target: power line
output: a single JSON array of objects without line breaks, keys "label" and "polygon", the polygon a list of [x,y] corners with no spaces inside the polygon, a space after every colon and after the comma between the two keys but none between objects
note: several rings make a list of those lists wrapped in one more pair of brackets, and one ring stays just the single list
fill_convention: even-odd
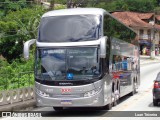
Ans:
[{"label": "power line", "polygon": [[[1,35],[0,38],[4,38],[9,37],[22,35],[17,33],[13,35]],[[23,33],[27,34],[25,35],[29,35],[29,32],[36,32],[36,30],[34,31],[28,31],[25,33],[24,31]]]},{"label": "power line", "polygon": [[[3,32],[14,33],[17,32],[15,33],[19,33],[23,32],[24,34],[24,31],[19,30],[17,31],[1,31]],[[26,29],[26,32],[36,32],[38,30],[27,31]]]},{"label": "power line", "polygon": [[2,34],[2,37],[0,35],[0,38],[12,37],[14,36],[18,36],[18,34],[14,34],[16,35],[5,35],[3,36]]},{"label": "power line", "polygon": [[2,4],[15,3],[35,3],[32,1],[10,1],[8,2],[0,2],[0,4],[3,3]]}]

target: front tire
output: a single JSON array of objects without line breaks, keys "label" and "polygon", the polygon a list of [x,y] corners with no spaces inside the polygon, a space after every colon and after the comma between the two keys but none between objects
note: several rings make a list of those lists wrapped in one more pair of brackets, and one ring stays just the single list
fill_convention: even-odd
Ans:
[{"label": "front tire", "polygon": [[114,85],[113,83],[112,90],[112,98],[113,106],[116,106],[119,102],[120,95],[120,91],[119,88],[120,88],[118,83],[120,82],[118,82]]},{"label": "front tire", "polygon": [[114,92],[115,98],[113,105],[113,106],[117,106],[115,105],[119,104],[119,102],[120,94],[119,89]]},{"label": "front tire", "polygon": [[112,103],[109,103],[106,107],[107,110],[111,110],[112,108]]},{"label": "front tire", "polygon": [[158,106],[158,101],[155,99],[153,99],[153,106]]},{"label": "front tire", "polygon": [[110,103],[102,107],[103,110],[111,110],[112,108],[112,103]]},{"label": "front tire", "polygon": [[112,100],[112,94],[110,98],[110,103],[106,104],[108,105],[103,106],[103,108],[101,109],[107,110],[111,110],[113,105]]}]

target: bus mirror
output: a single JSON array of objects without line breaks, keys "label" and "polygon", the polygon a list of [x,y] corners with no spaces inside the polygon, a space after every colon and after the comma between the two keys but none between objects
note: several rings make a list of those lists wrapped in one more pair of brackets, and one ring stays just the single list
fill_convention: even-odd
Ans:
[{"label": "bus mirror", "polygon": [[106,58],[106,43],[107,37],[102,37],[100,40],[100,58]]},{"label": "bus mirror", "polygon": [[35,43],[36,39],[32,39],[24,43],[24,48],[23,51],[24,57],[27,61],[29,58],[29,50],[31,45]]}]

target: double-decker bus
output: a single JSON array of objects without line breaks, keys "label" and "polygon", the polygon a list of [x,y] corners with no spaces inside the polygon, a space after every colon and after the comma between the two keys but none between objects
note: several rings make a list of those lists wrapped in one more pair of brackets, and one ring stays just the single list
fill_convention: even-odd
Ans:
[{"label": "double-decker bus", "polygon": [[24,47],[24,56],[27,60],[29,57],[29,47],[36,42],[35,67],[35,89],[37,105],[40,106],[52,106],[56,110],[63,110],[64,107],[101,107],[105,109],[111,109],[114,104],[115,106],[121,97],[130,93],[133,95],[137,90],[140,83],[139,47],[138,47],[137,34],[130,28],[126,26],[108,12],[99,8],[75,8],[73,9],[68,9],[56,10],[45,13],[42,17],[39,27],[38,36],[36,40],[34,39],[25,42]]}]

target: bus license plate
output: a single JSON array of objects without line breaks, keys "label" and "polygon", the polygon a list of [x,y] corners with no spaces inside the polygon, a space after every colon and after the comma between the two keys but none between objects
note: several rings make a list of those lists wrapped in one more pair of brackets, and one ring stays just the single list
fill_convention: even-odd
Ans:
[{"label": "bus license plate", "polygon": [[71,105],[72,104],[72,100],[61,100],[61,104],[64,105]]}]

